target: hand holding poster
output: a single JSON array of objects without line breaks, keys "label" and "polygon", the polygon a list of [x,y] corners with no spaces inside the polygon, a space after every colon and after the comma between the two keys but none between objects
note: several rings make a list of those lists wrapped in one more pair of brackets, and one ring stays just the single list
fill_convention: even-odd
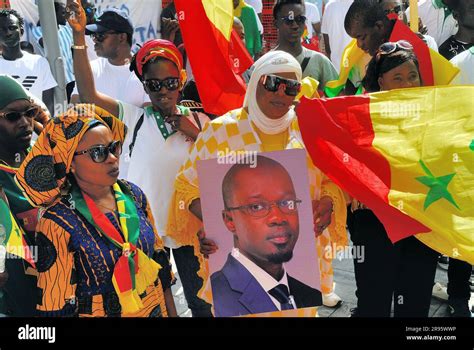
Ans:
[{"label": "hand holding poster", "polygon": [[265,314],[265,316],[285,316],[287,311],[321,305],[319,270],[317,262],[309,184],[306,168],[306,155],[304,150],[288,150],[276,152],[253,154],[247,152],[244,156],[234,158],[232,163],[218,158],[198,162],[198,173],[204,225],[207,237],[215,242],[219,248],[209,259],[214,310],[217,317],[241,316],[255,314]]}]

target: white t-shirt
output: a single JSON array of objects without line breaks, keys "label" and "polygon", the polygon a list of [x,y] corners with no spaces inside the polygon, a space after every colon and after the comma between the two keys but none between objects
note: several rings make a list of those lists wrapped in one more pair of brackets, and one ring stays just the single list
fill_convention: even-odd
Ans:
[{"label": "white t-shirt", "polygon": [[34,55],[24,51],[22,51],[24,57],[13,61],[6,60],[0,55],[0,74],[4,74],[9,75],[16,79],[25,88],[34,95],[40,99],[42,99],[42,92],[58,86],[52,74],[48,61],[43,57],[38,55]]},{"label": "white t-shirt", "polygon": [[[428,34],[434,38],[438,46],[439,46],[451,36],[457,33],[457,23],[451,14],[446,19],[445,16],[444,9],[436,9],[433,5],[431,0],[418,0],[418,14],[424,24],[428,30]],[[405,12],[409,21],[410,19],[410,7]]]},{"label": "white t-shirt", "polygon": [[321,17],[318,9],[317,6],[311,3],[305,2],[305,13],[307,18],[306,23],[306,25],[308,33],[309,38],[313,37],[314,34],[313,25],[319,22],[321,22]]},{"label": "white t-shirt", "polygon": [[262,0],[246,0],[245,2],[249,5],[253,7],[256,13],[258,14],[262,13],[263,9],[263,7]]},{"label": "white t-shirt", "polygon": [[[164,236],[167,224],[169,207],[174,190],[174,182],[179,170],[187,158],[189,150],[194,143],[179,131],[165,139],[159,129],[155,116],[146,114],[137,135],[132,155],[129,159],[129,164],[127,180],[139,186],[147,196],[155,221],[156,228],[160,236]],[[120,102],[120,119],[129,127],[127,138],[130,142],[134,133],[134,129],[140,117],[145,113],[145,109],[128,104]],[[170,237],[165,236],[163,240],[166,246],[172,248],[178,247]],[[203,114],[199,114],[202,129],[209,119]],[[188,118],[196,125],[193,117],[189,114]],[[183,112],[190,110],[180,107]]]},{"label": "white t-shirt", "polygon": [[452,58],[450,61],[452,63],[460,69],[459,74],[455,78],[452,83],[452,85],[474,85],[474,46],[472,48],[461,53]]},{"label": "white t-shirt", "polygon": [[[129,65],[116,66],[109,63],[107,59],[100,56],[98,59],[91,62],[91,66],[96,88],[97,91],[107,95],[117,100],[125,102],[141,108],[145,103],[150,102],[149,98],[144,89],[142,84],[135,74],[129,70]],[[72,93],[78,95],[77,86]]]},{"label": "white t-shirt", "polygon": [[96,53],[94,47],[95,44],[91,36],[90,35],[86,35],[85,38],[87,48],[87,52],[90,63],[91,62],[99,58]]},{"label": "white t-shirt", "polygon": [[341,60],[345,47],[351,42],[351,37],[346,32],[344,26],[344,20],[349,8],[353,2],[353,0],[337,0],[326,5],[324,15],[323,15],[321,31],[329,36],[329,43],[331,51],[331,56],[330,58],[338,73],[340,73]]}]

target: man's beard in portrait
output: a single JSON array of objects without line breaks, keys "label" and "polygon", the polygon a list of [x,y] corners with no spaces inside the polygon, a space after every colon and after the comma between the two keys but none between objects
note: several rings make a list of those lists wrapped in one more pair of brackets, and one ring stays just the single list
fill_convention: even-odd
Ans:
[{"label": "man's beard in portrait", "polygon": [[283,251],[272,254],[267,257],[268,261],[272,263],[279,264],[287,262],[291,260],[293,256],[293,251],[291,250],[287,251]]}]

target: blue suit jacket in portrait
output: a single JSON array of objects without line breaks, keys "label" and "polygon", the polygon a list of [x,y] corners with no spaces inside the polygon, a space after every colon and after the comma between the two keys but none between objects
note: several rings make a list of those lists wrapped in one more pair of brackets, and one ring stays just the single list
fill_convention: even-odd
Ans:
[{"label": "blue suit jacket in portrait", "polygon": [[[215,314],[216,317],[227,317],[270,312],[279,311],[267,293],[249,271],[239,262],[229,254],[226,262],[222,269],[211,275],[211,283]],[[293,297],[296,304],[297,308],[301,308],[317,306],[322,304],[321,292],[295,279],[288,275],[288,282],[290,293]]]}]

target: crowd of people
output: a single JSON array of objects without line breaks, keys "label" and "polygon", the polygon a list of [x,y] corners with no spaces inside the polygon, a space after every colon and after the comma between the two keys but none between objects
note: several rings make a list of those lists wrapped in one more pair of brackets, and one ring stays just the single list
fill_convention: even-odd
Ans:
[{"label": "crowd of people", "polygon": [[[426,45],[460,69],[451,84],[474,84],[474,0],[419,0],[419,43],[400,33],[409,23],[409,10],[403,0],[337,0],[325,1],[275,0],[271,11],[278,38],[266,53],[261,1],[233,0],[234,27],[255,63],[243,75],[247,89],[242,106],[219,117],[206,112],[200,99],[173,2],[161,12],[161,38],[152,39],[132,53],[134,24],[122,10],[110,9],[96,15],[93,3],[71,1],[55,3],[61,54],[64,62],[69,110],[55,115],[54,88],[58,85],[46,59],[40,22],[29,44],[22,41],[25,20],[13,7],[0,10],[0,197],[4,194],[13,216],[23,231],[25,244],[37,251],[34,265],[24,259],[7,258],[5,271],[0,271],[0,313],[9,316],[151,317],[178,316],[171,288],[176,281],[170,260],[171,253],[193,318],[216,316],[208,286],[210,278],[206,259],[220,247],[205,235],[197,170],[197,160],[211,159],[226,151],[268,152],[305,148],[295,108],[305,77],[317,81],[315,96],[327,97],[328,83],[340,80],[348,68],[343,51],[354,40],[364,56],[362,67],[353,67],[339,94],[345,95],[421,87],[426,84],[425,68],[430,62],[415,53],[415,45]],[[435,274],[440,254],[412,236],[392,244],[379,218],[361,202],[349,196],[308,159],[307,169],[310,185],[318,260],[307,264],[319,265],[322,305],[337,309],[342,302],[335,289],[332,256],[324,253],[331,244],[365,246],[364,260],[354,259],[357,306],[352,312],[353,317],[390,317],[394,302],[394,317],[427,317],[435,285]],[[450,257],[448,273],[449,282],[444,296],[454,317],[469,317],[471,264]],[[247,258],[265,270],[265,264],[248,254]]]}]

